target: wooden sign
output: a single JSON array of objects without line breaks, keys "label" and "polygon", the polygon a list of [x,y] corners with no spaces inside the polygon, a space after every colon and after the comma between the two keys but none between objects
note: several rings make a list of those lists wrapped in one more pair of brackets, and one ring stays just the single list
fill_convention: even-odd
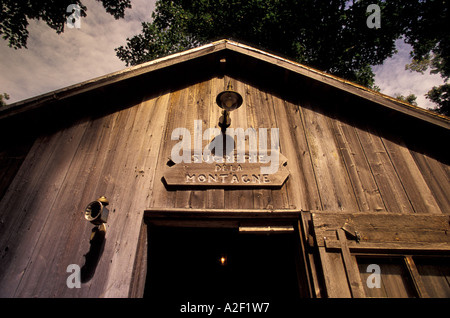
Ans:
[{"label": "wooden sign", "polygon": [[220,188],[223,187],[247,187],[251,188],[268,187],[281,187],[289,175],[286,158],[279,153],[279,168],[276,172],[271,174],[261,173],[261,167],[270,165],[266,163],[252,163],[248,162],[238,163],[216,163],[218,162],[208,163],[204,162],[182,163],[176,164],[168,169],[164,174],[164,180],[167,186],[198,187]]}]

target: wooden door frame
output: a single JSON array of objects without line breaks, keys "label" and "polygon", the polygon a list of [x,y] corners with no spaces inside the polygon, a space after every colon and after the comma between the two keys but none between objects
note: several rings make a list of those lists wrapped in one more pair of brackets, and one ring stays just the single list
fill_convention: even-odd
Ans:
[{"label": "wooden door frame", "polygon": [[[129,292],[129,297],[142,297],[144,292],[147,266],[147,232],[149,226],[192,227],[226,227],[230,228],[247,227],[292,226],[299,239],[299,260],[297,268],[299,272],[305,272],[304,280],[298,283],[304,286],[308,286],[308,295],[315,298],[326,297],[336,298],[349,297],[365,297],[356,259],[356,254],[372,255],[405,253],[409,255],[432,254],[448,254],[450,249],[448,243],[439,241],[441,236],[445,235],[440,224],[444,224],[448,228],[448,215],[378,213],[350,213],[322,211],[243,209],[230,210],[222,209],[185,209],[181,208],[157,209],[147,209],[143,215],[140,234]],[[402,220],[417,226],[426,222],[437,231],[436,242],[431,239],[424,240],[420,238],[416,241],[407,238],[402,238],[402,233],[394,233],[399,237],[397,242],[388,242],[380,235],[386,232],[388,238],[392,236],[389,228],[379,229],[372,233],[366,231],[362,221],[367,218],[372,220],[371,226],[376,226],[390,219]],[[347,222],[362,234],[361,241],[355,241],[357,235],[348,237],[350,231]],[[409,271],[415,267],[408,266]],[[426,297],[426,293],[419,294]]]},{"label": "wooden door frame", "polygon": [[147,272],[147,237],[149,226],[192,227],[199,227],[206,228],[210,227],[219,228],[260,228],[265,227],[269,231],[277,231],[277,229],[292,225],[293,230],[298,238],[299,248],[297,267],[299,279],[299,283],[303,286],[307,286],[307,291],[308,297],[320,297],[321,293],[320,280],[313,259],[308,250],[307,239],[307,235],[304,231],[305,227],[302,223],[302,210],[288,209],[275,210],[253,209],[198,209],[168,208],[152,208],[144,211],[134,265],[131,283],[128,297],[135,298],[143,297]]}]

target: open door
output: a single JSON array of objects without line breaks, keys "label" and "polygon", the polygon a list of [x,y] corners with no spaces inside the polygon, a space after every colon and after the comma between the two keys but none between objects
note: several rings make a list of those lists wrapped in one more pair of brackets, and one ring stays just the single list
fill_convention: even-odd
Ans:
[{"label": "open door", "polygon": [[148,302],[150,312],[169,313],[198,311],[209,312],[256,312],[291,313],[300,312],[300,298],[311,297],[311,287],[308,282],[308,274],[303,256],[298,224],[298,214],[293,214],[288,218],[276,219],[271,214],[269,219],[260,216],[252,219],[241,217],[223,219],[221,213],[215,213],[213,219],[209,214],[202,218],[197,215],[194,219],[167,212],[162,219],[161,214],[147,213],[145,219],[146,229],[145,268],[138,266],[146,274],[144,279],[139,283]]},{"label": "open door", "polygon": [[[295,261],[296,245],[294,233],[265,235],[251,234],[240,234],[238,229],[151,227],[148,232],[148,263],[147,278],[144,297],[148,298],[152,308],[161,311],[167,310],[180,311],[185,306],[210,305],[220,311],[238,311],[251,312],[255,310],[266,311],[268,306],[273,312],[296,312],[300,295]],[[240,309],[240,303],[245,303]]]}]

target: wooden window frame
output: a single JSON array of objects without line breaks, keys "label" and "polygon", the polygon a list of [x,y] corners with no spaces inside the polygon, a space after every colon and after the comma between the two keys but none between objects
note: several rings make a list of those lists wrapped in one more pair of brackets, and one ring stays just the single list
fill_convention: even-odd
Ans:
[{"label": "wooden window frame", "polygon": [[[309,233],[310,239],[314,241],[315,246],[320,256],[320,261],[324,275],[325,287],[328,297],[350,297],[357,298],[366,297],[357,263],[356,256],[381,257],[381,256],[402,257],[419,297],[429,297],[414,261],[413,257],[448,257],[450,253],[450,240],[447,234],[450,228],[448,215],[384,213],[356,212],[352,213],[340,212],[311,211],[304,214],[305,233]],[[389,228],[393,221],[397,221],[402,224],[397,227]],[[400,227],[406,225],[405,230]]]},{"label": "wooden window frame", "polygon": [[425,254],[423,251],[418,251],[411,253],[405,253],[398,250],[391,250],[387,249],[386,251],[374,253],[372,252],[353,252],[351,256],[354,263],[358,264],[357,258],[360,257],[369,258],[380,259],[384,257],[391,258],[397,258],[401,259],[402,263],[405,267],[408,275],[410,276],[406,278],[411,280],[415,293],[418,298],[431,298],[423,281],[416,265],[414,258],[423,258],[427,259],[434,258],[442,258],[440,257],[450,258],[450,251],[440,251],[439,253],[433,252]]}]

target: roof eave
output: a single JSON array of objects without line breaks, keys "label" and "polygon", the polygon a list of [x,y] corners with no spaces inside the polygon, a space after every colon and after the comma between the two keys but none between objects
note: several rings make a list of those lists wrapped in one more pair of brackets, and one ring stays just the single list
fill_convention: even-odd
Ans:
[{"label": "roof eave", "polygon": [[267,62],[289,70],[295,73],[308,77],[320,82],[337,88],[366,99],[391,109],[426,121],[450,130],[450,118],[432,111],[400,101],[400,100],[338,77],[281,57],[275,55],[252,47],[235,42],[227,41],[226,48],[240,53],[250,55],[256,58],[265,60]]},{"label": "roof eave", "polygon": [[75,95],[90,91],[134,77],[210,54],[218,51],[229,50],[275,65],[325,84],[342,90],[394,110],[450,130],[450,118],[422,108],[405,103],[387,95],[372,90],[354,83],[287,59],[241,43],[225,39],[147,62],[99,77],[18,102],[9,105],[0,110],[0,119],[37,108],[49,102],[66,99]]},{"label": "roof eave", "polygon": [[62,100],[83,93],[97,89],[144,74],[165,68],[172,65],[203,56],[218,51],[225,49],[226,40],[222,40],[163,57],[134,66],[128,67],[122,70],[108,74],[85,81],[43,94],[7,105],[0,110],[0,120],[10,116],[37,108],[49,102]]}]

